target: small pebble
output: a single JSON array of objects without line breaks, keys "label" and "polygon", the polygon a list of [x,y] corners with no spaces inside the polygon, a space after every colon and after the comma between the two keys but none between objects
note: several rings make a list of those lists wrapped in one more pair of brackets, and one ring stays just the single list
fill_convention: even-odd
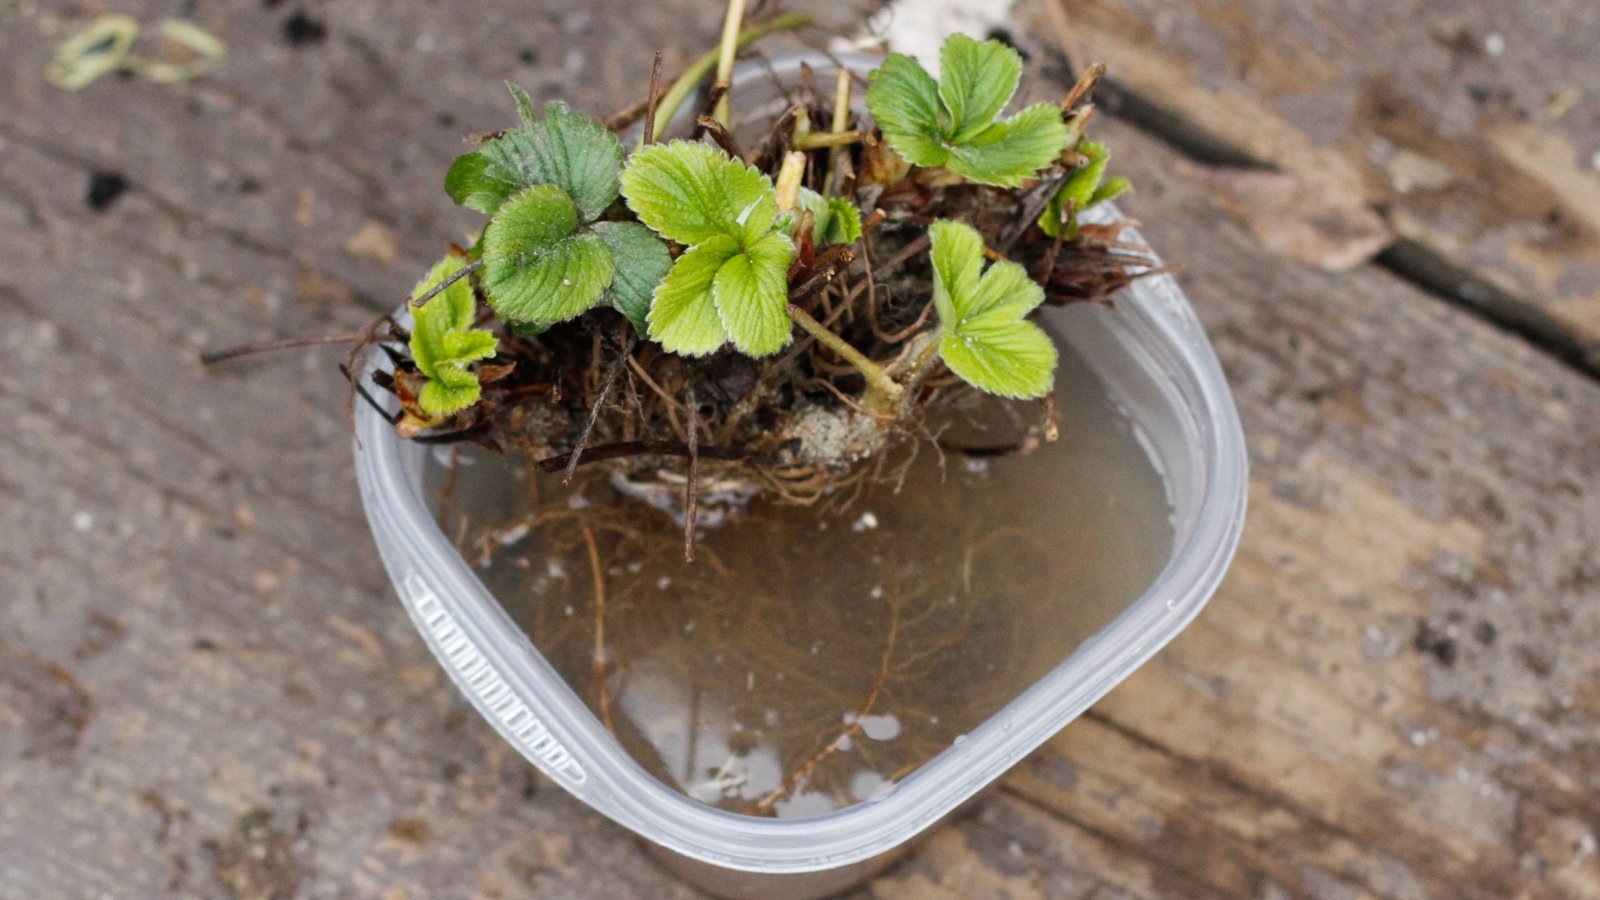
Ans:
[{"label": "small pebble", "polygon": [[80,533],[85,533],[91,530],[94,525],[94,519],[91,513],[84,511],[76,511],[71,518],[71,524],[74,530]]},{"label": "small pebble", "polygon": [[1498,33],[1491,33],[1486,37],[1484,46],[1487,54],[1491,57],[1498,57],[1504,54],[1506,47],[1506,42],[1504,37]]}]

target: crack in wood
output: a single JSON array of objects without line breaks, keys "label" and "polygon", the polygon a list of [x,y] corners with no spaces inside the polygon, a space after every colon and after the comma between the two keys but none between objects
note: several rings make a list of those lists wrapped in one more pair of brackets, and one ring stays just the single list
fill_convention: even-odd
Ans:
[{"label": "crack in wood", "polygon": [[[1600,343],[1585,342],[1539,304],[1506,291],[1416,241],[1398,238],[1372,262],[1409,284],[1515,336],[1590,379],[1600,381]],[[1108,113],[1169,146],[1190,161],[1213,167],[1282,171],[1277,167],[1177,111],[1109,76],[1097,87],[1096,100]],[[1047,42],[1041,48],[1064,81],[1071,83],[1072,64],[1061,49]]]}]

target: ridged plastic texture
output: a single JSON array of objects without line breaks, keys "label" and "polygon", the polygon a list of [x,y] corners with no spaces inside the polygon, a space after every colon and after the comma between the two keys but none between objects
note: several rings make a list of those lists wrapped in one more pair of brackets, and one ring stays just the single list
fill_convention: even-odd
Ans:
[{"label": "ridged plastic texture", "polygon": [[[1044,324],[1070,351],[1084,358],[1128,416],[1167,482],[1176,533],[1171,556],[1157,579],[1111,623],[983,724],[891,788],[865,802],[816,818],[783,820],[736,815],[703,805],[657,781],[630,757],[514,623],[437,526],[420,483],[425,447],[400,439],[381,415],[362,404],[356,414],[355,462],[366,512],[382,559],[420,635],[473,706],[521,753],[574,796],[642,836],[685,856],[717,866],[763,874],[810,872],[863,861],[904,843],[984,787],[1087,709],[1179,633],[1211,597],[1232,558],[1244,520],[1248,462],[1240,424],[1224,375],[1195,315],[1172,277],[1142,278],[1109,309],[1083,307],[1048,310]],[[753,85],[762,77],[793,75],[804,60],[829,84],[835,66],[827,57],[802,55],[747,69],[737,84]],[[386,364],[381,354],[368,354],[361,377]],[[1107,222],[1121,215],[1105,205],[1092,218]],[[872,60],[845,63],[870,69]]]}]

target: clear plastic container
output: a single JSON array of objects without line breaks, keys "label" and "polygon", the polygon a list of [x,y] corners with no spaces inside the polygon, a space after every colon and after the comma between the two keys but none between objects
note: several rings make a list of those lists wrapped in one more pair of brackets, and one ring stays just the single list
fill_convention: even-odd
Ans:
[{"label": "clear plastic container", "polygon": [[[1043,325],[1084,360],[1124,410],[1167,484],[1176,534],[1170,557],[1157,579],[1114,620],[983,724],[887,790],[859,804],[811,819],[776,819],[737,815],[702,804],[654,779],[627,753],[527,638],[438,528],[421,484],[425,447],[402,440],[374,409],[357,406],[355,461],[365,507],[381,557],[418,632],[471,703],[524,756],[575,796],[650,842],[669,868],[716,895],[773,899],[828,896],[870,876],[896,859],[896,851],[974,796],[1098,700],[1181,631],[1211,596],[1231,560],[1245,518],[1247,457],[1240,423],[1221,369],[1193,312],[1173,278],[1142,278],[1109,309],[1085,306],[1046,310]],[[745,69],[741,81],[751,115],[761,115],[760,76],[786,78],[805,60],[829,84],[834,65],[827,57],[807,55]],[[375,352],[365,360],[362,378],[387,362]],[[1113,220],[1120,214],[1103,204],[1088,219]],[[848,59],[850,67],[871,68],[872,60]]]}]

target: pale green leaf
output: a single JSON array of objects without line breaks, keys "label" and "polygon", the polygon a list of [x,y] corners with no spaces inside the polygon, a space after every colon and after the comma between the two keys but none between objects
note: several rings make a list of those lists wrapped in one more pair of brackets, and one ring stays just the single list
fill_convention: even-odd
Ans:
[{"label": "pale green leaf", "polygon": [[[479,381],[466,367],[472,362],[492,356],[497,348],[496,337],[486,329],[472,329],[476,307],[470,283],[463,277],[413,312],[413,323],[409,345],[414,363],[427,380],[418,399],[423,411],[436,416],[450,415],[476,402],[480,393]],[[413,291],[412,300],[421,298],[466,264],[452,255],[435,265]]]},{"label": "pale green leaf", "polygon": [[[861,220],[859,211],[848,199],[841,197],[828,198],[808,188],[801,187],[797,199],[797,206],[810,211],[813,217],[812,235],[814,244],[819,247],[835,244],[852,244],[861,237]],[[782,224],[780,216],[780,222],[774,225],[786,234],[793,234],[792,222]]]},{"label": "pale green leaf", "polygon": [[938,91],[951,120],[946,137],[954,144],[967,143],[993,123],[1013,96],[1020,82],[1023,61],[1016,51],[995,40],[981,42],[962,34],[951,34],[941,47]]},{"label": "pale green leaf", "polygon": [[1058,357],[1055,346],[1042,330],[1031,322],[1017,321],[1005,326],[992,326],[959,333],[945,332],[940,339],[940,355],[952,372],[973,386],[988,393],[1007,398],[1022,399],[1042,397],[1052,389]]},{"label": "pale green leaf", "polygon": [[964,302],[976,293],[983,261],[983,239],[975,229],[965,223],[940,219],[932,223],[929,229],[931,243],[930,256],[934,271],[934,300],[939,320],[948,327],[959,321],[961,313],[956,304],[956,297]]},{"label": "pale green leaf", "polygon": [[599,235],[587,230],[578,231],[578,214],[569,195],[554,185],[534,185],[505,202],[485,231],[482,280],[491,306],[502,318],[513,321],[551,323],[572,319],[596,305],[612,281],[614,268],[610,251]]},{"label": "pale green leaf", "polygon": [[938,219],[930,228],[936,312],[941,325],[940,355],[955,374],[981,390],[1008,398],[1039,397],[1050,390],[1057,361],[1056,348],[1042,330],[1024,318],[1043,301],[1043,291],[1020,264],[1000,261],[983,271],[983,237],[968,224]]},{"label": "pale green leaf", "polygon": [[605,295],[606,301],[629,318],[641,336],[647,335],[647,318],[654,290],[672,267],[673,261],[664,242],[646,227],[636,222],[599,222],[590,227],[604,241],[612,256],[615,270],[612,282]]},{"label": "pale green leaf", "polygon": [[463,169],[451,190],[452,198],[462,194],[474,197],[499,196],[503,199],[533,185],[552,184],[568,193],[585,222],[598,218],[617,197],[623,152],[618,138],[598,122],[572,111],[563,102],[548,103],[543,120],[531,120],[532,104],[523,106],[526,94],[518,99],[526,122],[484,145],[477,153],[485,159],[480,170],[473,172],[470,182],[466,177],[470,170]]},{"label": "pale green leaf", "polygon": [[926,167],[943,165],[950,156],[944,142],[950,133],[950,116],[941,99],[939,86],[915,59],[900,53],[891,53],[880,67],[871,72],[867,101],[869,112],[894,150],[911,163]]},{"label": "pale green leaf", "polygon": [[792,327],[787,312],[787,271],[793,256],[793,244],[784,234],[773,232],[756,241],[731,257],[717,270],[713,283],[713,295],[718,316],[728,337],[745,354],[756,357],[772,354],[790,343]]},{"label": "pale green leaf", "polygon": [[827,224],[825,238],[821,243],[825,245],[830,244],[853,244],[862,237],[862,224],[859,210],[847,199],[840,197],[833,197],[828,200],[828,208],[831,215]]},{"label": "pale green leaf", "polygon": [[497,346],[497,340],[493,333],[485,329],[451,330],[444,335],[443,348],[450,359],[474,361],[492,356]]},{"label": "pale green leaf", "polygon": [[517,105],[520,119],[524,125],[534,125],[537,120],[536,107],[530,96],[519,86],[509,81],[505,83],[508,90],[512,95]]},{"label": "pale green leaf", "polygon": [[1057,159],[1068,141],[1068,130],[1054,104],[1042,103],[1027,108],[1008,120],[991,125],[966,142],[952,147],[952,158],[945,164],[948,169],[971,181],[1005,187],[1015,187]]},{"label": "pale green leaf", "polygon": [[770,231],[777,210],[771,179],[744,163],[730,158],[719,149],[703,143],[674,141],[650,145],[634,154],[622,174],[621,190],[629,205],[642,222],[666,238],[685,245],[694,245],[715,236],[731,236],[748,243]]},{"label": "pale green leaf", "polygon": [[1019,320],[1039,306],[1044,300],[1044,290],[1030,276],[1022,265],[1008,260],[992,264],[982,275],[975,290],[957,304],[960,329],[992,322],[1010,322]]},{"label": "pale green leaf", "polygon": [[867,104],[890,146],[911,163],[925,167],[942,166],[970,181],[1013,188],[1055,160],[1065,146],[1069,135],[1057,107],[1045,103],[1034,106],[1005,121],[996,119],[1018,88],[1022,63],[1016,52],[995,41],[980,42],[962,35],[951,35],[941,49],[941,79],[937,82],[911,58],[893,53],[873,74]]},{"label": "pale green leaf", "polygon": [[424,383],[417,397],[418,403],[424,412],[434,416],[449,416],[475,404],[481,398],[481,386],[475,375],[467,372],[459,375],[452,375],[449,380],[429,380]]},{"label": "pale green leaf", "polygon": [[738,240],[727,236],[714,236],[681,254],[667,275],[656,288],[648,317],[649,335],[670,352],[693,356],[707,355],[721,347],[729,337],[720,319],[713,296],[713,282],[722,265],[740,252]]},{"label": "pale green leaf", "polygon": [[1129,189],[1132,184],[1125,178],[1119,177],[1103,181],[1110,158],[1109,150],[1104,144],[1088,140],[1081,140],[1076,149],[1089,159],[1088,164],[1072,172],[1060,190],[1047,206],[1038,223],[1048,236],[1072,238],[1077,234],[1077,218],[1080,213],[1097,203],[1113,198]]},{"label": "pale green leaf", "polygon": [[1114,176],[1101,184],[1095,191],[1090,200],[1090,206],[1111,200],[1131,190],[1133,185],[1130,180],[1123,176]]},{"label": "pale green leaf", "polygon": [[1090,160],[1086,165],[1073,171],[1064,185],[1060,195],[1061,199],[1071,199],[1074,209],[1081,211],[1089,207],[1105,173],[1109,160],[1109,152],[1103,143],[1086,140],[1082,140],[1076,149]]}]

